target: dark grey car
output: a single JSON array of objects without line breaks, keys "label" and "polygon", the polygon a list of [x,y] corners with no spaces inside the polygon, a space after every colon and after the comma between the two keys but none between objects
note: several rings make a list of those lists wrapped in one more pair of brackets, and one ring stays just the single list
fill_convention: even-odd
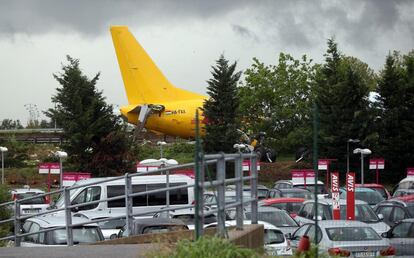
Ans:
[{"label": "dark grey car", "polygon": [[410,255],[410,257],[414,256],[414,217],[409,219],[405,219],[401,221],[396,224],[387,232],[382,234],[382,237],[389,239],[391,245],[396,248],[397,255]]}]

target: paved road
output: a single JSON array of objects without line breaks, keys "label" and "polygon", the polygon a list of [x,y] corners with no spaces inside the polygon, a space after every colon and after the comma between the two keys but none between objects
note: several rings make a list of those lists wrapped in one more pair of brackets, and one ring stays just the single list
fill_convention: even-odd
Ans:
[{"label": "paved road", "polygon": [[0,248],[0,258],[52,258],[63,257],[72,258],[99,258],[103,257],[126,258],[137,258],[146,257],[145,255],[152,251],[157,250],[158,246],[151,244],[142,244],[138,245],[98,245],[66,247],[22,247],[16,248],[12,247],[6,248]]}]

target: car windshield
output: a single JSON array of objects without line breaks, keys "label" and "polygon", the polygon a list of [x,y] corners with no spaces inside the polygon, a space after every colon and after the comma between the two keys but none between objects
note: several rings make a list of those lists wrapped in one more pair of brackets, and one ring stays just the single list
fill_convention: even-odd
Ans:
[{"label": "car windshield", "polygon": [[384,188],[380,188],[376,187],[374,188],[370,188],[372,189],[379,193],[384,199],[388,199],[388,196]]},{"label": "car windshield", "polygon": [[[298,188],[307,189],[313,193],[315,192],[315,186],[313,185],[294,185],[295,188]],[[324,186],[325,185],[319,184],[317,186],[317,194],[327,194],[326,190]]]},{"label": "car windshield", "polygon": [[[377,216],[370,206],[367,204],[357,204],[359,205],[355,205],[355,219],[358,221],[367,222],[365,223],[374,222],[378,222],[379,220]],[[346,206],[341,204],[340,209],[340,216],[342,220],[346,220]]]},{"label": "car windshield", "polygon": [[[258,211],[258,220],[264,221],[269,223],[277,227],[281,227],[298,226],[296,222],[284,211],[265,211],[267,212],[262,211]],[[246,214],[246,218],[250,220],[251,218],[251,214],[252,213],[248,212]]]},{"label": "car windshield", "polygon": [[[103,240],[99,231],[99,227],[83,227],[79,228],[74,228],[73,231],[73,241],[75,244],[84,243],[92,243]],[[56,230],[52,231],[52,236],[53,244],[58,245],[65,245],[67,244],[66,229],[58,229],[60,230]]]},{"label": "car windshield", "polygon": [[381,240],[381,238],[372,228],[368,227],[338,227],[336,228],[327,228],[326,231],[328,236],[331,241],[364,241],[377,240]]},{"label": "car windshield", "polygon": [[299,198],[310,199],[312,198],[312,194],[309,192],[301,191],[299,192],[283,192],[283,197],[292,198]]},{"label": "car windshield", "polygon": [[412,218],[413,216],[414,218],[414,203],[411,203],[407,205],[407,208]]},{"label": "car windshield", "polygon": [[378,192],[374,191],[365,192],[365,191],[360,192],[356,191],[355,193],[355,197],[356,199],[364,201],[371,205],[375,205],[380,202],[384,200],[386,200]]},{"label": "car windshield", "polygon": [[113,220],[106,221],[100,222],[99,221],[98,226],[102,229],[121,229],[125,224],[125,219],[115,219]]},{"label": "car windshield", "polygon": [[298,213],[302,205],[302,203],[300,202],[293,202],[289,203],[281,203],[271,204],[270,206],[281,209],[281,210],[285,210],[290,213]]},{"label": "car windshield", "polygon": [[[21,204],[25,205],[42,204],[46,204],[46,201],[45,196],[38,196],[38,197],[28,200],[22,201]],[[16,198],[20,200],[21,199],[32,197],[41,194],[39,193],[18,193],[20,194],[16,194]]]},{"label": "car windshield", "polygon": [[264,240],[265,244],[276,244],[283,243],[285,240],[284,235],[281,231],[273,229],[265,229],[264,232]]}]

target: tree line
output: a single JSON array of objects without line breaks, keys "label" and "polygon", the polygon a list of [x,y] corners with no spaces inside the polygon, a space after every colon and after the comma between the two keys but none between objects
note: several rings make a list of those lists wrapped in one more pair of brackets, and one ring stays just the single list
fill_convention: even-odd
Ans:
[{"label": "tree line", "polygon": [[[386,167],[391,180],[397,180],[404,176],[406,167],[413,165],[414,147],[411,138],[414,134],[414,51],[407,53],[391,52],[387,55],[382,69],[376,73],[365,63],[359,59],[342,53],[334,39],[328,39],[324,62],[318,64],[305,55],[297,59],[290,54],[280,53],[276,64],[265,64],[255,57],[251,66],[242,73],[236,70],[236,62],[230,63],[221,55],[212,68],[212,77],[208,82],[207,92],[210,98],[204,104],[204,113],[208,118],[204,142],[205,152],[232,152],[234,143],[240,138],[239,129],[249,134],[265,132],[267,136],[267,144],[283,155],[293,155],[298,148],[312,146],[312,118],[316,115],[318,123],[318,158],[330,158],[337,159],[337,169],[344,172],[348,139],[359,139],[362,147],[372,149],[373,155],[386,158]],[[114,115],[112,106],[107,104],[101,92],[95,88],[101,74],[97,74],[92,79],[85,76],[80,69],[79,60],[68,56],[66,65],[62,65],[62,72],[53,75],[59,85],[51,100],[56,104],[56,108],[47,110],[46,115],[64,129],[67,140],[63,148],[69,152],[74,169],[91,171],[96,175],[108,175],[128,171],[133,161],[134,146],[120,117]],[[3,121],[7,127],[19,127],[20,122]],[[312,109],[314,102],[318,108],[316,114]]]}]

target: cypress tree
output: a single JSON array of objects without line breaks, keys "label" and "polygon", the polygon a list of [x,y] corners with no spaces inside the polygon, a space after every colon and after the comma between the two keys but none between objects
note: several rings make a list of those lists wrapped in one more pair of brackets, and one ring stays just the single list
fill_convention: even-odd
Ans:
[{"label": "cypress tree", "polygon": [[233,145],[237,142],[239,142],[239,135],[237,131],[240,127],[238,117],[239,116],[238,112],[239,102],[237,92],[237,83],[242,72],[235,72],[237,63],[229,64],[222,54],[216,62],[216,66],[212,68],[212,78],[208,82],[207,92],[210,98],[204,102],[203,109],[203,114],[207,119],[206,128],[206,133],[204,139],[204,150],[208,153],[220,152],[221,151],[228,153],[234,152]]}]

